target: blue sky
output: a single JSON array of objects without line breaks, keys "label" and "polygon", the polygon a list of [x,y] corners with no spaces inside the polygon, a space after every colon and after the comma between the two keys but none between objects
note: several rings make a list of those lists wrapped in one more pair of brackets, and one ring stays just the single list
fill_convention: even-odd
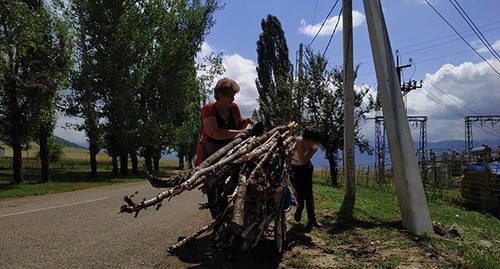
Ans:
[{"label": "blue sky", "polygon": [[[432,10],[423,0],[387,0],[382,3],[393,50],[399,50],[403,63],[412,58],[415,66],[404,71],[403,77],[424,80],[424,89],[409,93],[407,99],[408,115],[428,115],[429,141],[438,141],[450,139],[464,139],[463,117],[459,115],[492,114],[500,114],[500,76],[496,75]],[[299,43],[309,44],[318,26],[324,19],[334,2],[333,0],[266,0],[226,0],[224,9],[215,15],[217,21],[207,37],[201,55],[210,51],[223,52],[226,71],[224,75],[237,80],[241,86],[241,93],[235,97],[245,115],[250,116],[251,111],[257,106],[255,84],[256,42],[261,31],[260,23],[269,13],[277,16],[281,22],[290,48],[290,59],[294,63]],[[353,1],[354,17],[354,54],[355,64],[362,64],[356,84],[370,86],[373,94],[376,83],[362,1]],[[478,1],[458,0],[471,18],[498,52],[500,52],[500,0],[484,0]],[[486,59],[500,71],[500,64],[480,45],[470,29],[447,0],[429,0],[464,36],[467,41],[479,50]],[[312,46],[317,51],[324,51],[341,5],[341,0],[327,24]],[[330,65],[340,65],[342,61],[342,31],[337,31],[326,55],[330,60]],[[474,132],[476,142],[492,136],[500,137],[500,125],[492,129],[475,127]],[[56,134],[79,143],[86,143],[83,134],[57,127]],[[362,130],[367,138],[373,140],[373,122],[367,121]],[[72,119],[60,118],[59,126]]]}]

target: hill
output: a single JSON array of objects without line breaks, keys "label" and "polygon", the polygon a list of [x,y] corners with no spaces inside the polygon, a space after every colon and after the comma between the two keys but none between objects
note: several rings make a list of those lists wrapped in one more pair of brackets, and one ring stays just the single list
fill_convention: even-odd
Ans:
[{"label": "hill", "polygon": [[54,138],[57,144],[63,145],[63,146],[75,148],[86,149],[86,147],[80,145],[67,140],[57,136],[54,136]]}]

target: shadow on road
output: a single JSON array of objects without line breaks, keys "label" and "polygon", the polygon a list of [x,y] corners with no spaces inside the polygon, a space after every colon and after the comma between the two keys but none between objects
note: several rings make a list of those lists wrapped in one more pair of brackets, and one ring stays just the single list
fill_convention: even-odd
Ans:
[{"label": "shadow on road", "polygon": [[278,268],[282,258],[273,253],[273,242],[269,240],[261,240],[258,246],[251,250],[239,254],[229,259],[221,252],[209,255],[210,235],[206,235],[206,236],[190,241],[176,251],[175,255],[170,256],[161,264],[156,268],[175,268],[218,269],[227,269],[238,268],[247,269],[254,268],[271,269]]}]

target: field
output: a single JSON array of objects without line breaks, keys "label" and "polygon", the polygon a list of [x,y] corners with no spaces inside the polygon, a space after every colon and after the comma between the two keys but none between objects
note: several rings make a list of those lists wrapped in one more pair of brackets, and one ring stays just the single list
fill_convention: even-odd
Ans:
[{"label": "field", "polygon": [[[0,198],[29,196],[34,195],[40,195],[78,190],[89,188],[118,184],[141,181],[145,180],[145,174],[140,170],[140,175],[134,175],[122,176],[118,178],[113,177],[111,170],[111,158],[105,153],[99,153],[97,156],[100,179],[90,179],[90,166],[86,164],[88,163],[88,149],[65,147],[64,150],[63,162],[67,161],[66,165],[53,165],[57,167],[51,170],[51,182],[47,183],[38,183],[39,177],[39,171],[32,169],[25,169],[24,174],[24,183],[18,186],[14,186],[10,185],[12,171],[6,169],[0,170]],[[173,172],[177,164],[177,160],[165,159],[160,160],[160,175],[164,176]],[[32,144],[28,152],[23,152],[23,157],[34,157],[38,151],[38,145]],[[6,147],[6,157],[12,157],[12,150]],[[139,164],[141,167],[143,162],[139,158]]]},{"label": "field", "polygon": [[[400,215],[395,191],[393,186],[358,186],[356,203],[353,210],[353,218],[347,218],[338,213],[342,206],[343,190],[330,187],[326,182],[316,180],[314,188],[316,199],[316,209],[321,223],[326,224],[324,228],[312,230],[294,222],[289,214],[289,229],[290,247],[281,262],[279,267],[294,268],[493,268],[497,268],[500,263],[500,220],[487,214],[466,210],[459,205],[460,195],[458,189],[428,189],[427,192],[431,216],[434,222],[439,222],[442,229],[447,233],[443,236],[437,235],[416,236],[405,231],[400,222]],[[447,232],[453,224],[457,227],[458,235]]]}]

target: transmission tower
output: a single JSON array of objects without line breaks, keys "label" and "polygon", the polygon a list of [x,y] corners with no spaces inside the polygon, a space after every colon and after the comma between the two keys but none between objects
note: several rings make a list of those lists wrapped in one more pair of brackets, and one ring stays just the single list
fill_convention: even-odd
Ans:
[{"label": "transmission tower", "polygon": [[492,127],[496,124],[500,122],[500,115],[491,115],[489,116],[466,116],[465,119],[465,151],[471,150],[473,147],[473,130],[472,125],[475,123],[479,123],[481,127],[486,123],[491,123]]},{"label": "transmission tower", "polygon": [[[375,150],[376,162],[377,180],[382,181],[385,173],[387,164],[389,164],[389,157],[387,149],[386,135],[383,116],[375,116],[375,144],[376,149]],[[418,159],[421,167],[421,170],[424,171],[425,165],[427,158],[427,116],[408,116],[407,118],[409,123],[415,126],[419,126],[419,143],[417,151],[418,155]]]}]

